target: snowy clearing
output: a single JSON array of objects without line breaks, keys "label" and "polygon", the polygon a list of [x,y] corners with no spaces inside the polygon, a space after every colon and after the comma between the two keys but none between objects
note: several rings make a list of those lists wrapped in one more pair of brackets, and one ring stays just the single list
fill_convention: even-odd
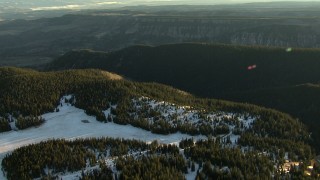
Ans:
[{"label": "snowy clearing", "polygon": [[[157,140],[161,143],[177,143],[182,139],[187,138],[191,138],[192,136],[185,134],[178,133],[167,135],[152,134],[151,132],[138,128],[136,128],[130,125],[120,125],[113,123],[104,123],[98,122],[94,116],[88,116],[84,111],[62,101],[62,107],[59,105],[59,112],[48,113],[41,116],[47,121],[44,124],[38,127],[29,128],[25,130],[5,132],[0,134],[0,163],[6,154],[20,147],[50,139],[54,139],[61,138],[71,140],[79,138],[94,137],[109,137],[131,139],[136,139],[148,142],[155,140]],[[72,179],[76,176],[70,175],[66,175],[67,179]],[[6,179],[1,172],[0,174],[0,179]],[[203,136],[196,136],[195,139],[206,138]],[[87,123],[83,123],[85,119]]]},{"label": "snowy clearing", "polygon": [[[88,116],[84,110],[75,107],[70,104],[65,102],[65,99],[69,99],[73,96],[69,95],[64,97],[60,100],[59,111],[42,115],[46,122],[38,127],[29,128],[25,130],[13,131],[0,133],[0,163],[6,154],[22,146],[37,143],[51,139],[62,139],[73,140],[81,138],[100,137],[108,137],[140,140],[149,143],[156,139],[159,143],[170,144],[174,144],[178,145],[181,140],[193,137],[194,140],[203,139],[207,138],[204,136],[195,136],[179,133],[170,134],[168,135],[154,134],[148,131],[128,125],[121,125],[110,122],[104,123],[97,121],[95,116]],[[135,108],[135,113],[131,113],[131,118],[135,119],[139,117],[148,119],[149,123],[152,124],[157,121],[155,116],[150,116],[143,113],[148,112],[153,112],[158,115],[172,126],[176,126],[177,121],[184,123],[189,123],[198,126],[202,124],[208,125],[212,127],[216,127],[220,125],[226,125],[231,131],[227,134],[218,135],[225,141],[229,137],[232,145],[234,145],[240,136],[233,134],[234,129],[240,129],[242,132],[249,128],[257,117],[252,117],[248,115],[237,115],[226,112],[206,112],[203,110],[197,110],[189,106],[178,106],[174,104],[166,102],[153,100],[146,97],[142,97],[137,99],[133,99],[133,103]],[[80,179],[81,171],[73,173],[59,174],[62,179]],[[196,172],[189,172],[186,176],[187,179],[195,179]],[[104,111],[104,115],[114,117],[111,113],[111,108]],[[1,172],[0,179],[6,179]],[[86,170],[89,170],[97,167],[92,167]],[[118,107],[113,104],[112,108]]]}]

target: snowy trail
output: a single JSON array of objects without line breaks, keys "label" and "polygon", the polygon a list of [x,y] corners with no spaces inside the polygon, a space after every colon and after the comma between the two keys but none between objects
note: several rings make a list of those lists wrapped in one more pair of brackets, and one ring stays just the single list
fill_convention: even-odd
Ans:
[{"label": "snowy trail", "polygon": [[[63,139],[73,140],[78,138],[97,137],[109,137],[131,139],[136,139],[148,142],[155,140],[157,140],[161,143],[177,143],[184,138],[191,138],[191,136],[189,135],[178,133],[167,135],[152,134],[151,132],[138,128],[136,128],[130,125],[120,125],[113,123],[102,123],[97,121],[94,116],[89,116],[82,110],[63,103],[63,107],[59,107],[60,112],[48,113],[42,116],[46,121],[43,125],[19,131],[13,131],[2,133],[0,133],[0,162],[7,153],[13,151],[14,149],[34,143],[38,143],[50,139],[65,138]],[[206,138],[203,136],[196,136],[195,139]],[[0,172],[0,180],[4,179],[2,172]],[[87,120],[91,123],[83,123],[82,120]]]}]

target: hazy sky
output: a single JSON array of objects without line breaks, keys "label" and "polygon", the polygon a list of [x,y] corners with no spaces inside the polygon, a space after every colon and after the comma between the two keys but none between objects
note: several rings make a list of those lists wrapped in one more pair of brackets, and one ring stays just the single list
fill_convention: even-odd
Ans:
[{"label": "hazy sky", "polygon": [[[291,0],[0,0],[0,13],[2,9],[3,10],[15,9],[17,8],[33,10],[45,10],[68,9],[82,9],[114,7],[124,6],[145,5],[176,5],[187,4],[191,5],[212,4],[220,4],[243,3],[254,2],[287,1],[293,1]],[[311,0],[297,0],[295,1],[306,2]],[[315,1],[320,2],[320,0],[312,0]]]}]

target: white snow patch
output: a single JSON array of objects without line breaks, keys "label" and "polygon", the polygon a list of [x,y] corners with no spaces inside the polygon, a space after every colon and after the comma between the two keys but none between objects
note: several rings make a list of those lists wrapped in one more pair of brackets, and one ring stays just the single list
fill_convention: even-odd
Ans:
[{"label": "white snow patch", "polygon": [[188,173],[186,175],[185,173],[186,180],[195,180],[197,175],[197,171],[199,168],[199,164],[195,163],[195,171],[192,172],[190,167],[190,169],[188,169]]},{"label": "white snow patch", "polygon": [[[48,113],[41,116],[46,120],[44,124],[39,127],[34,127],[23,130],[0,133],[1,140],[0,141],[0,163],[6,154],[20,147],[39,142],[51,139],[56,139],[61,138],[69,140],[73,140],[78,138],[101,137],[107,137],[131,139],[136,139],[148,142],[155,140],[157,140],[161,143],[169,144],[170,143],[176,143],[186,138],[191,138],[192,136],[185,134],[178,133],[166,135],[154,134],[148,131],[128,125],[120,125],[113,123],[102,123],[97,121],[95,117],[87,115],[84,111],[64,102],[64,98],[70,99],[72,96],[66,96],[60,101],[63,106],[59,106],[59,112]],[[72,174],[64,176],[63,179],[73,178],[76,173],[72,173]],[[205,136],[197,136],[193,139],[205,139]],[[6,179],[0,171],[0,179]],[[82,120],[86,120],[91,123],[83,123]]]},{"label": "white snow patch", "polygon": [[230,139],[232,143],[232,144],[236,144],[237,142],[240,137],[240,135],[236,135],[232,134],[230,135]]},{"label": "white snow patch", "polygon": [[288,152],[285,152],[284,158],[285,160],[289,160]]}]

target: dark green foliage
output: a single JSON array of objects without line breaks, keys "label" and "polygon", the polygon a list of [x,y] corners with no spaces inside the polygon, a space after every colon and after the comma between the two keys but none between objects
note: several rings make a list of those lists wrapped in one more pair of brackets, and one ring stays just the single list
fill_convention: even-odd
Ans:
[{"label": "dark green foliage", "polygon": [[95,155],[91,153],[86,151],[83,147],[75,145],[71,146],[70,144],[62,140],[57,141],[53,141],[43,142],[35,145],[31,145],[23,148],[18,149],[10,155],[8,155],[3,159],[2,164],[3,169],[7,172],[8,179],[26,179],[37,178],[45,174],[44,169],[46,167],[53,170],[54,173],[59,172],[67,171],[67,170],[72,172],[80,169],[86,167],[86,160],[88,159],[93,162],[95,162]]},{"label": "dark green foliage", "polygon": [[179,144],[179,147],[182,149],[188,148],[193,146],[194,144],[194,140],[192,139],[183,139],[185,140],[181,140]]},{"label": "dark green foliage", "polygon": [[214,133],[214,135],[228,134],[230,132],[229,128],[230,127],[226,125],[222,125],[217,127],[216,126]]},{"label": "dark green foliage", "polygon": [[[294,49],[290,52],[286,52],[286,48],[274,48],[205,44],[191,44],[173,44],[154,47],[144,46],[135,46],[109,53],[97,52],[84,50],[80,51],[74,51],[67,53],[49,65],[48,69],[91,68],[98,68],[124,75],[135,80],[142,81],[158,82],[170,85],[204,97],[220,97],[229,93],[239,92],[274,87],[281,87],[289,85],[294,85],[308,82],[312,83],[319,82],[320,72],[316,70],[320,68],[320,51],[316,49]],[[257,68],[250,71],[247,67],[255,64]],[[121,65],[119,65],[119,59],[121,59]]]},{"label": "dark green foliage", "polygon": [[[0,88],[0,99],[3,103],[0,107],[0,114],[4,117],[9,113],[18,118],[36,117],[41,114],[54,111],[60,104],[59,99],[66,94],[74,95],[68,102],[105,122],[109,119],[116,123],[125,124],[131,124],[158,133],[166,134],[179,131],[190,134],[221,135],[214,142],[210,137],[208,142],[198,142],[195,147],[192,140],[187,140],[180,142],[180,147],[184,148],[186,157],[191,157],[192,161],[199,163],[203,162],[207,170],[199,172],[199,177],[223,177],[227,178],[236,176],[254,179],[260,177],[268,179],[270,173],[274,173],[273,162],[265,156],[260,156],[258,150],[276,154],[280,162],[282,154],[278,153],[278,149],[282,149],[289,153],[290,158],[296,160],[308,160],[314,155],[308,143],[310,142],[309,134],[303,124],[290,116],[277,111],[248,104],[243,104],[211,99],[200,99],[170,87],[154,83],[137,83],[124,80],[113,80],[102,72],[98,70],[78,70],[55,72],[38,72],[12,68],[0,68],[1,76],[0,80],[4,80],[5,85]],[[120,140],[92,140],[78,140],[74,142],[58,141],[49,141],[48,144],[57,143],[58,150],[54,151],[54,146],[48,146],[44,143],[20,149],[14,152],[3,160],[2,164],[9,179],[44,176],[43,167],[49,166],[57,171],[73,171],[83,168],[87,159],[94,164],[96,158],[89,149],[97,149],[100,153],[110,149],[110,154],[114,156],[123,156],[133,149],[140,151],[148,148],[150,154],[164,154],[170,151],[173,156],[163,156],[149,157],[157,163],[155,164],[150,160],[147,173],[142,175],[137,173],[146,167],[142,163],[148,159],[124,159],[122,164],[136,164],[138,169],[133,169],[117,163],[118,168],[127,169],[120,177],[124,179],[156,177],[160,179],[175,177],[181,178],[181,174],[187,171],[187,163],[179,157],[179,149],[173,146],[160,146],[155,141],[148,146],[143,143]],[[163,119],[157,111],[142,107],[138,119],[131,118],[130,114],[137,111],[133,104],[133,100],[143,96],[156,100],[169,102],[185,106],[190,106],[201,111],[198,115],[206,121],[205,112],[227,112],[233,115],[223,124],[212,129],[207,126],[198,126],[191,123],[182,123],[175,126],[171,125]],[[245,146],[249,146],[257,150],[244,153],[237,147],[227,148],[230,139],[223,137],[232,131],[226,124],[235,123],[235,117],[239,114],[243,115],[246,119],[257,118],[245,132],[238,132],[241,136],[239,144]],[[105,169],[107,171],[87,173],[84,177],[108,177],[109,170]],[[221,169],[210,168],[209,162],[214,166],[229,166],[230,172],[221,171]],[[111,115],[105,117],[102,111],[111,108]],[[155,119],[153,124],[149,124],[147,118],[151,117]],[[172,160],[177,160],[179,163],[176,168]],[[26,159],[22,157],[31,157],[35,160]],[[255,164],[261,164],[257,170]],[[152,173],[159,170],[159,175]],[[48,156],[53,153],[57,156]],[[38,153],[40,149],[45,151]]]},{"label": "dark green foliage", "polygon": [[[246,177],[243,179],[269,179],[274,172],[275,174],[275,170],[273,166],[273,162],[267,157],[263,155],[258,155],[258,152],[250,152],[244,153],[238,148],[222,148],[222,145],[217,141],[207,140],[209,141],[198,141],[195,146],[185,149],[185,155],[192,158],[195,162],[204,162],[202,170],[198,176],[201,179],[220,179],[218,178],[226,179],[238,179],[242,177]],[[223,167],[228,167],[229,170],[222,170]]]},{"label": "dark green foliage", "polygon": [[[94,138],[90,139],[85,139],[72,141],[60,140],[52,140],[35,144],[20,148],[9,154],[3,159],[2,164],[3,169],[6,173],[8,180],[37,178],[41,176],[48,176],[44,170],[46,168],[52,170],[52,173],[63,172],[67,171],[72,172],[80,170],[86,167],[88,161],[93,166],[96,162],[96,155],[92,152],[95,151],[106,152],[110,147],[114,155],[123,155],[128,154],[128,150],[140,151],[147,149],[147,145],[143,142],[135,140],[127,140],[106,138],[97,139]],[[104,171],[98,174],[104,176],[107,172]]]},{"label": "dark green foliage", "polygon": [[161,120],[156,121],[152,126],[151,128],[151,132],[153,133],[162,134],[167,134],[174,133],[178,130],[176,129],[171,127],[171,125],[166,121],[161,119]]},{"label": "dark green foliage", "polygon": [[[81,170],[88,166],[96,165],[97,158],[94,152],[98,152],[104,154],[110,149],[110,156],[118,156],[118,159],[116,160],[117,168],[121,172],[119,178],[122,179],[153,179],[184,179],[183,173],[187,172],[187,168],[185,160],[179,152],[179,148],[173,145],[159,145],[154,142],[150,145],[140,141],[134,140],[129,140],[106,138],[92,139],[85,139],[72,141],[60,140],[52,140],[20,148],[16,150],[12,153],[6,156],[2,162],[2,166],[8,179],[28,179],[41,177],[43,179],[54,179],[55,177],[51,175],[61,172],[71,172]],[[98,179],[114,179],[114,174],[110,168],[105,165],[104,160],[102,160],[99,165],[100,169],[95,169],[91,171],[82,172],[81,180]],[[130,153],[128,152],[140,152],[136,158],[132,156],[122,156]],[[146,151],[147,155],[140,153]],[[45,169],[50,171],[46,173]]]},{"label": "dark green foliage", "polygon": [[[88,51],[74,51],[66,54],[52,63],[48,69],[67,69],[72,67],[81,68],[99,68],[122,74],[134,80],[164,83],[192,93],[198,96],[223,99],[234,101],[247,102],[256,104],[286,112],[298,118],[308,126],[312,132],[312,136],[314,141],[314,145],[319,147],[320,143],[319,116],[320,89],[318,85],[320,74],[318,70],[320,67],[320,51],[317,49],[304,49],[294,48],[287,52],[285,48],[274,48],[202,44],[197,44],[174,44],[155,47],[141,46],[135,46],[111,53],[107,53]],[[248,70],[247,66],[256,65],[256,69]],[[119,59],[121,59],[121,66],[118,66]]]},{"label": "dark green foliage", "polygon": [[[274,147],[275,151],[267,151],[276,154],[276,161],[274,161],[274,156],[260,153],[259,148],[266,150],[271,148],[275,145],[281,147],[287,146],[289,154],[293,151],[308,147],[301,144],[292,144],[288,141],[282,141],[280,145],[275,142],[251,142],[251,146],[255,146],[256,150],[240,149],[240,147],[226,147],[217,139],[199,140],[194,144],[192,139],[186,139],[181,142],[179,146],[185,145],[184,154],[186,158],[181,155],[180,150],[177,146],[173,145],[158,144],[155,140],[149,145],[142,141],[106,138],[92,138],[72,141],[60,140],[52,140],[20,148],[7,155],[2,162],[3,169],[8,179],[28,179],[40,177],[43,179],[54,179],[55,177],[51,175],[60,172],[71,172],[81,170],[88,166],[95,166],[98,159],[100,169],[98,169],[82,172],[82,180],[96,179],[185,179],[184,174],[196,170],[195,161],[200,167],[196,178],[203,179],[269,179],[274,175],[278,177],[283,176],[279,173],[274,165],[278,163],[279,158],[277,152],[278,148]],[[103,156],[110,150],[110,156],[115,157],[115,162],[117,170],[120,174],[115,174],[105,163]],[[286,176],[298,177],[300,178],[304,177],[301,170],[292,170]],[[49,175],[44,169],[50,169]],[[290,146],[297,146],[292,149],[288,148]],[[185,158],[189,159],[188,164]],[[298,158],[304,158],[303,155]]]},{"label": "dark green foliage", "polygon": [[127,154],[127,153],[129,149],[129,147],[125,144],[121,144],[117,146],[111,148],[110,153],[111,156],[117,156],[125,154]]},{"label": "dark green foliage", "polygon": [[318,174],[320,174],[320,164],[319,163],[315,163],[313,166],[313,175],[314,177],[318,177]]},{"label": "dark green foliage", "polygon": [[230,100],[233,100],[253,103],[258,105],[262,105],[266,107],[271,107],[291,114],[300,119],[304,123],[305,123],[312,132],[312,137],[314,142],[314,146],[319,150],[320,140],[320,129],[319,131],[320,123],[317,117],[320,117],[320,86],[312,84],[303,84],[305,85],[292,86],[280,88],[274,88],[262,90],[249,91],[240,93],[234,93],[224,97]]},{"label": "dark green foliage", "polygon": [[113,180],[114,178],[113,179],[113,174],[111,170],[104,166],[100,171],[96,169],[89,173],[83,174],[81,178],[79,179],[82,180]]},{"label": "dark green foliage", "polygon": [[[200,133],[198,129],[192,125],[188,123],[184,123],[182,124],[178,124],[178,126],[177,126],[179,130],[183,133],[186,133],[192,135],[199,135]],[[205,133],[206,132],[202,133],[205,134]]]},{"label": "dark green foliage", "polygon": [[[122,124],[131,124],[157,133],[166,134],[179,131],[193,135],[198,134],[209,135],[213,133],[220,134],[226,134],[230,131],[227,126],[223,126],[213,129],[207,126],[203,126],[197,127],[189,123],[183,123],[172,126],[160,118],[158,112],[154,111],[140,111],[141,118],[136,120],[130,117],[129,113],[136,111],[132,103],[132,99],[144,96],[157,100],[165,101],[178,104],[191,106],[196,109],[204,109],[210,112],[222,111],[239,114],[247,114],[248,118],[250,116],[259,117],[253,125],[251,131],[261,137],[268,135],[268,137],[307,142],[309,141],[309,135],[305,128],[300,122],[285,114],[273,110],[262,108],[257,106],[210,99],[200,99],[170,87],[152,83],[136,83],[124,80],[112,80],[102,72],[97,70],[78,70],[55,72],[49,72],[43,73],[14,68],[0,68],[1,76],[0,80],[5,80],[5,86],[0,88],[0,99],[2,103],[0,107],[0,114],[12,113],[16,118],[30,116],[36,116],[48,112],[53,112],[58,105],[60,105],[59,100],[62,95],[71,94],[75,96],[69,101],[77,107],[83,109],[89,114],[96,116],[98,120],[107,122],[107,118],[102,112],[116,103],[117,108],[111,108],[112,119],[115,123]],[[152,117],[158,118],[152,126],[143,118]],[[23,123],[18,123],[18,127],[25,128],[31,125],[37,125],[37,123],[26,125],[27,121]]]},{"label": "dark green foliage", "polygon": [[[302,162],[298,169],[285,175],[280,173],[274,163],[279,165],[284,163],[284,153],[280,153],[285,151],[289,154],[289,158],[293,161],[303,162],[307,164],[305,160],[310,158],[311,152],[310,147],[302,143],[291,144],[292,142],[285,140],[278,140],[270,138],[259,138],[259,137],[247,134],[243,134],[240,139],[239,142],[240,147],[227,147],[217,139],[209,139],[205,141],[201,140],[196,142],[195,145],[185,148],[184,152],[186,157],[191,157],[192,160],[201,164],[204,163],[202,170],[198,172],[197,178],[202,179],[220,179],[218,178],[227,179],[269,179],[273,175],[278,177],[291,176],[300,177],[300,179],[304,177],[303,173],[306,168]],[[180,142],[183,143],[191,142],[190,139]]]},{"label": "dark green foliage", "polygon": [[[100,71],[89,70],[81,71],[69,71],[53,73],[42,73],[31,71],[27,71],[14,68],[1,68],[0,70],[2,75],[0,79],[6,81],[0,88],[0,98],[1,102],[0,109],[0,114],[11,113],[17,118],[21,115],[22,117],[29,116],[36,116],[48,112],[53,112],[59,103],[60,96],[70,93],[73,94],[77,97],[75,105],[80,108],[85,109],[89,115],[95,115],[99,121],[106,121],[106,117],[102,114],[102,110],[109,108],[110,104],[121,103],[123,98],[129,98],[133,94],[130,88],[134,87],[134,83],[126,81],[121,81],[115,82],[111,80]],[[31,125],[37,125],[40,123],[35,123],[21,122],[27,118],[21,118],[19,122],[21,128],[25,128]],[[178,91],[168,87],[164,87],[170,92]]]},{"label": "dark green foliage", "polygon": [[191,169],[192,172],[196,171],[195,170],[195,164],[196,163],[192,162]]},{"label": "dark green foliage", "polygon": [[42,124],[43,122],[44,124],[44,119],[41,117],[23,117],[19,116],[16,121],[16,126],[17,128],[23,130],[21,129],[26,129],[26,128],[34,126],[38,126]]},{"label": "dark green foliage", "polygon": [[0,118],[0,132],[10,131],[11,129],[11,127],[7,119],[4,119]]},{"label": "dark green foliage", "polygon": [[96,169],[93,170],[85,173],[82,170],[82,176],[81,174],[80,180],[114,180],[113,174],[112,170],[108,167],[106,165],[104,162],[100,162],[99,164],[100,170]]},{"label": "dark green foliage", "polygon": [[312,151],[309,146],[305,144],[302,142],[293,142],[289,140],[280,139],[268,138],[263,138],[252,135],[253,134],[243,133],[238,141],[239,145],[246,146],[254,147],[257,151],[261,151],[268,150],[272,152],[278,156],[277,160],[278,159],[280,159],[284,158],[284,154],[281,154],[279,150],[282,149],[282,151],[288,152],[290,156],[289,158],[293,160],[294,161],[303,160],[307,160],[312,158]]},{"label": "dark green foliage", "polygon": [[181,180],[185,179],[184,174],[186,170],[186,163],[183,157],[179,155],[174,156],[169,154],[170,155],[164,155],[147,157],[143,156],[138,159],[136,159],[129,157],[125,159],[119,158],[117,161],[117,167],[121,172],[119,179],[123,180],[138,179],[142,179],[146,180],[151,179],[156,179],[160,180],[173,179]]}]

